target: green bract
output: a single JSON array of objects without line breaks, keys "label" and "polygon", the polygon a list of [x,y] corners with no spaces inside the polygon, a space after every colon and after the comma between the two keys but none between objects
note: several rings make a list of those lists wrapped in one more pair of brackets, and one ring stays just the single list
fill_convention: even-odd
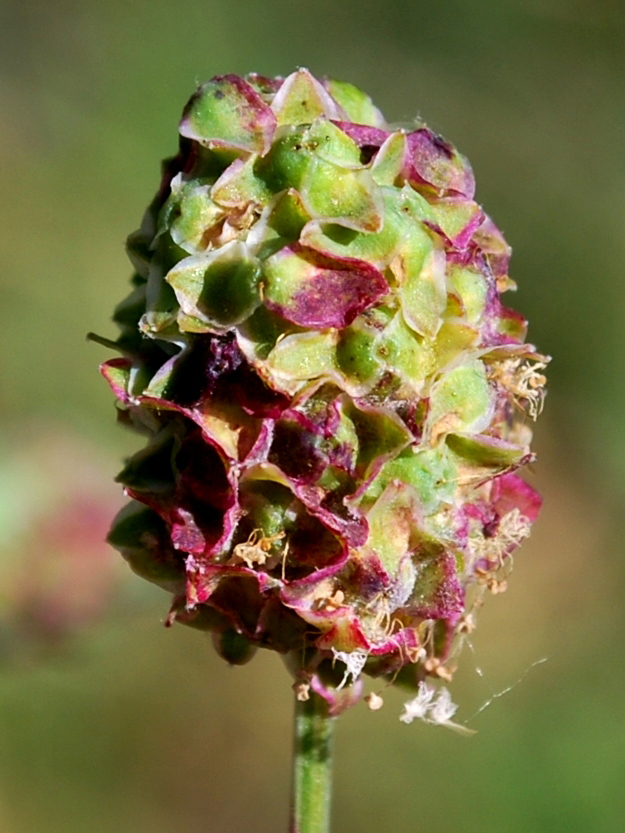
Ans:
[{"label": "green bract", "polygon": [[170,620],[213,631],[219,651],[232,662],[244,662],[258,645],[289,655],[301,685],[311,685],[340,710],[358,692],[332,689],[332,659],[341,658],[354,682],[356,669],[417,687],[428,673],[448,677],[455,635],[470,627],[470,610],[485,586],[502,590],[500,571],[535,519],[541,500],[514,472],[532,458],[525,414],[535,417],[542,406],[545,358],[524,342],[525,320],[501,304],[500,293],[514,286],[507,276],[510,247],[474,198],[474,178],[466,158],[423,124],[412,130],[392,130],[367,96],[347,83],[319,80],[301,69],[285,79],[219,76],[198,89],[183,113],[179,154],[164,163],[162,185],[127,248],[136,271],[131,295],[115,311],[121,356],[102,367],[116,395],[122,419],[149,436],[147,446],[129,461],[119,477],[132,501],[117,519],[109,537],[137,573],[174,594]]}]

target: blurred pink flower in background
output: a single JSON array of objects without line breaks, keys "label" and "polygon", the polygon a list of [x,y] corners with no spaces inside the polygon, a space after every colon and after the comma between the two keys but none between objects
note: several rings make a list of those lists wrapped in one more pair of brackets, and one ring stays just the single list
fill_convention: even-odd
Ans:
[{"label": "blurred pink flower in background", "polygon": [[67,430],[30,425],[20,431],[21,440],[8,446],[0,436],[0,655],[4,658],[24,657],[63,643],[106,616],[121,586],[125,572],[114,552],[105,542],[108,526],[122,499],[118,485],[111,483],[98,451]]}]

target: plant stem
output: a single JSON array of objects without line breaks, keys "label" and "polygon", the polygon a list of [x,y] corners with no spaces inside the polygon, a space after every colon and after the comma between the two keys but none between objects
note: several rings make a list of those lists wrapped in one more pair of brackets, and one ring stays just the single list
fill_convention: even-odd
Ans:
[{"label": "plant stem", "polygon": [[329,716],[327,703],[318,695],[310,690],[310,698],[305,701],[295,700],[293,778],[290,833],[330,833],[330,814],[332,767],[332,739],[334,718]]}]

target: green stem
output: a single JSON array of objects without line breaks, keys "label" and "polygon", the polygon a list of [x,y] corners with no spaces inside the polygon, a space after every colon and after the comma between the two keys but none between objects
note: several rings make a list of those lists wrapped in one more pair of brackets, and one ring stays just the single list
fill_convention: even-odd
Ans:
[{"label": "green stem", "polygon": [[295,700],[294,741],[294,761],[290,833],[330,833],[330,810],[332,767],[332,740],[334,719],[329,716],[327,703],[318,695],[311,691],[307,701]]}]

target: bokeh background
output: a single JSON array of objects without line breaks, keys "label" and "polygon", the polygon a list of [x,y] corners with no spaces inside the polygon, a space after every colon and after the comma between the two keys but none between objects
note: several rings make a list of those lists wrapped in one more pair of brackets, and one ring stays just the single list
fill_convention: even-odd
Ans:
[{"label": "bokeh background", "polygon": [[122,246],[159,182],[159,160],[175,151],[178,114],[197,82],[223,72],[287,74],[298,66],[354,82],[369,92],[391,121],[407,122],[419,113],[470,157],[476,172],[479,197],[515,247],[512,274],[521,288],[512,302],[531,319],[530,340],[552,355],[549,398],[535,436],[539,460],[531,477],[547,501],[532,538],[517,555],[508,593],[490,599],[452,688],[463,720],[521,677],[522,681],[468,724],[480,731],[471,740],[432,726],[399,724],[402,694],[390,692],[380,713],[359,706],[342,717],[338,726],[334,828],[339,833],[402,830],[436,833],[614,833],[625,815],[624,609],[625,373],[625,16],[621,0],[180,0],[0,0],[0,307],[0,829],[5,833],[236,833],[286,830],[289,777],[291,691],[279,658],[262,653],[241,669],[227,669],[203,636],[180,627],[164,630],[167,596],[136,579],[101,541],[122,496],[111,481],[123,458],[141,442],[115,425],[112,397],[96,370],[107,351],[84,340],[88,330],[115,337],[108,315],[125,292],[130,269]]}]

